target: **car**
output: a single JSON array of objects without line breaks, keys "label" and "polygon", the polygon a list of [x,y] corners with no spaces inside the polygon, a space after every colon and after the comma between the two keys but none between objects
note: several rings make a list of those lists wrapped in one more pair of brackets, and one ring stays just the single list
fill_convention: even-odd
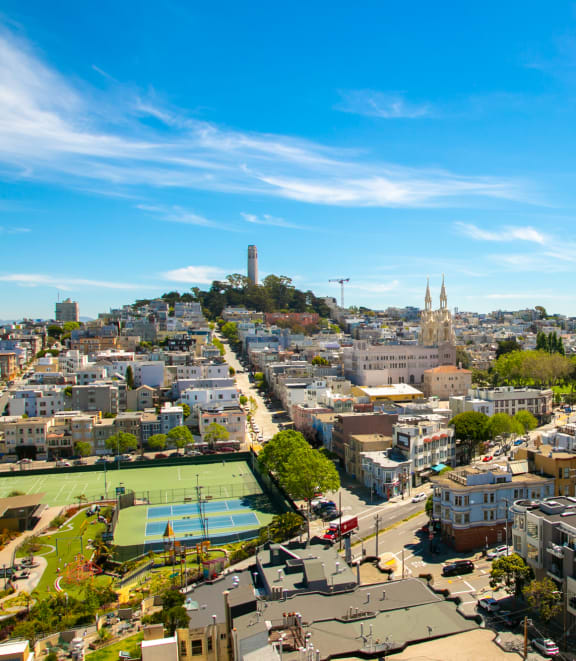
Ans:
[{"label": "car", "polygon": [[503,546],[499,546],[487,552],[486,557],[491,560],[499,558],[505,556],[509,555],[509,551],[508,546],[504,545]]},{"label": "car", "polygon": [[75,465],[87,465],[87,461],[84,459],[77,459],[73,461],[74,466]]},{"label": "car", "polygon": [[519,438],[514,441],[514,446],[518,446],[523,444],[524,443],[524,439],[523,438]]},{"label": "car", "polygon": [[459,575],[473,572],[475,567],[472,561],[465,560],[463,561],[458,561],[445,565],[442,569],[442,576],[455,576]]},{"label": "car", "polygon": [[334,508],[330,508],[330,509],[324,511],[322,515],[323,520],[330,521],[334,520],[340,517],[341,513],[338,509]]},{"label": "car", "polygon": [[20,464],[25,464],[32,463],[33,460],[29,458],[22,458],[15,463]]},{"label": "car", "polygon": [[99,457],[95,462],[94,461],[95,465],[101,464],[105,464],[109,463],[107,459],[104,457]]},{"label": "car", "polygon": [[421,502],[427,499],[427,495],[423,492],[418,494],[417,494],[412,498],[412,502],[415,503]]},{"label": "car", "polygon": [[56,462],[55,466],[58,468],[66,467],[70,467],[71,466],[70,462],[61,460],[60,460]]},{"label": "car", "polygon": [[507,610],[500,610],[493,615],[497,620],[509,627],[513,628],[517,626],[524,620],[524,616],[522,612],[515,612]]},{"label": "car", "polygon": [[154,456],[155,459],[164,459],[168,457],[169,456],[163,453],[156,453]]},{"label": "car", "polygon": [[135,461],[150,461],[151,459],[151,458],[145,455],[138,455],[137,457],[136,455]]},{"label": "car", "polygon": [[488,462],[492,461],[494,457],[491,455],[487,455],[482,458],[483,463],[484,462]]},{"label": "car", "polygon": [[502,448],[498,448],[494,451],[494,455],[492,456],[497,457],[499,456],[504,452],[500,449]]},{"label": "car", "polygon": [[544,656],[548,657],[557,656],[559,653],[559,648],[557,644],[552,640],[547,638],[536,638],[531,641],[533,647],[537,650]]},{"label": "car", "polygon": [[499,610],[500,606],[497,600],[493,598],[482,598],[477,603],[477,607],[489,612],[495,612]]},{"label": "car", "polygon": [[313,511],[318,512],[320,512],[324,509],[329,508],[331,507],[335,509],[336,505],[333,501],[329,500],[324,499],[320,500],[316,503],[312,505]]}]

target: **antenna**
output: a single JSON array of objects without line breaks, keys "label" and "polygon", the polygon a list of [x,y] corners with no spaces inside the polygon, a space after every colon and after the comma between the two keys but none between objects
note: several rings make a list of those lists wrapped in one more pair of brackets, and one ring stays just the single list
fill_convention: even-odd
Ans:
[{"label": "antenna", "polygon": [[348,282],[350,282],[350,278],[341,278],[337,279],[329,279],[329,282],[336,282],[340,283],[341,289],[341,307],[344,308],[344,284]]}]

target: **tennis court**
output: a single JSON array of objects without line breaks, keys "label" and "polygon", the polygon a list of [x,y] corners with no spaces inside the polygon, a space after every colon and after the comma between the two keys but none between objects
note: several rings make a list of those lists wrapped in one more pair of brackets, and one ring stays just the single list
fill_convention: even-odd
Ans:
[{"label": "tennis court", "polygon": [[[162,506],[153,506],[147,508],[147,519],[164,518],[176,518],[188,515],[196,516],[200,516],[200,507],[198,503],[188,504]],[[234,500],[212,501],[202,502],[202,513],[221,513],[233,511],[250,510],[251,508],[246,502],[239,499]]]},{"label": "tennis court", "polygon": [[24,472],[16,474],[6,473],[0,481],[0,498],[5,498],[13,491],[19,491],[25,494],[45,493],[42,502],[48,505],[60,505],[73,504],[81,494],[89,501],[96,501],[105,498],[114,498],[116,487],[122,486],[127,490],[134,490],[137,499],[153,504],[184,503],[188,501],[197,501],[199,493],[202,498],[227,499],[263,493],[246,461],[224,461],[216,463],[171,465],[167,466],[159,465],[140,467],[137,463],[113,467],[107,466],[95,471],[83,472],[67,472],[65,468],[59,473],[28,475]]},{"label": "tennis court", "polygon": [[[226,516],[212,516],[205,519],[207,527],[210,531],[222,531],[237,528],[251,528],[258,529],[260,526],[259,520],[254,513],[237,514]],[[204,530],[200,516],[190,519],[169,520],[176,537],[180,537],[182,533],[197,533]],[[168,520],[162,520],[160,521],[153,521],[146,524],[145,538],[161,536],[165,532]]]}]

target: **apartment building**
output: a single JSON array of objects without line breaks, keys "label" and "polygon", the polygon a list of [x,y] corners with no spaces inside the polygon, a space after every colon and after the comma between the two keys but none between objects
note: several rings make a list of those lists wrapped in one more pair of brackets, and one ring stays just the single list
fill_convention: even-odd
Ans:
[{"label": "apartment building", "polygon": [[385,451],[368,451],[361,454],[362,467],[361,482],[376,495],[387,500],[396,496],[405,494],[409,498],[412,467],[412,462],[392,450]]},{"label": "apartment building", "polygon": [[149,386],[141,386],[132,390],[126,391],[127,409],[141,411],[154,407],[158,398],[158,390]]},{"label": "apartment building", "polygon": [[134,383],[136,387],[144,385],[157,388],[164,386],[165,374],[165,366],[163,362],[159,361],[134,361],[132,367],[133,371]]},{"label": "apartment building", "polygon": [[73,409],[85,411],[89,412],[94,411],[100,411],[103,413],[117,414],[120,410],[119,401],[119,385],[93,383],[89,385],[73,386],[71,394],[71,404]]},{"label": "apartment building", "polygon": [[566,630],[573,631],[576,624],[576,498],[560,496],[536,501],[532,499],[520,499],[513,503],[511,510],[513,516],[512,537],[514,552],[521,556],[532,568],[538,581],[546,576],[554,581],[562,595],[562,603],[564,612],[560,618]]},{"label": "apartment building", "polygon": [[239,399],[239,393],[235,385],[230,387],[209,387],[203,388],[199,387],[184,389],[180,394],[180,401],[187,404],[193,412],[197,413],[200,408],[207,404],[217,403],[238,405]]},{"label": "apartment building", "polygon": [[16,353],[12,352],[0,352],[0,379],[7,381],[12,381],[18,376],[18,362]]},{"label": "apartment building", "polygon": [[199,429],[203,442],[208,425],[216,423],[226,428],[229,434],[229,439],[244,442],[246,434],[246,412],[238,406],[233,405],[229,407],[216,404],[206,404],[198,415]]},{"label": "apartment building", "polygon": [[65,322],[79,322],[79,308],[77,302],[68,298],[63,301],[55,303],[55,317],[56,321]]},{"label": "apartment building", "polygon": [[364,482],[363,469],[363,457],[365,453],[372,453],[389,449],[392,445],[392,435],[387,436],[383,434],[351,434],[344,446],[344,465],[345,471],[360,482]]},{"label": "apartment building", "polygon": [[555,487],[553,496],[576,496],[576,453],[556,449],[548,445],[541,445],[537,447],[520,447],[515,451],[515,460],[527,460],[530,472],[548,476],[554,478]]},{"label": "apartment building", "polygon": [[[36,456],[45,454],[47,451],[47,438],[54,426],[54,420],[51,418],[43,418],[38,417],[34,418],[21,419],[4,425],[4,446],[7,454],[13,455],[22,453],[22,456]],[[16,449],[26,447],[26,450],[18,450]]]},{"label": "apartment building", "polygon": [[349,446],[351,437],[366,434],[372,435],[377,434],[387,437],[392,436],[394,424],[398,421],[398,416],[394,414],[352,413],[335,415],[331,437],[331,450],[337,454],[342,464],[345,464],[347,453],[350,457],[350,450],[345,449]]},{"label": "apartment building", "polygon": [[9,409],[10,415],[22,415],[26,414],[30,417],[37,417],[50,416],[64,409],[67,402],[62,388],[57,386],[38,386],[33,388],[26,388],[13,392],[8,405]]},{"label": "apartment building", "polygon": [[393,446],[408,460],[412,461],[412,486],[418,486],[435,472],[447,465],[453,466],[455,462],[455,448],[454,429],[446,426],[445,420],[442,416],[430,415],[410,419],[402,418],[402,422],[395,424],[393,430]]},{"label": "apartment building", "polygon": [[548,422],[551,418],[553,406],[553,391],[549,389],[541,389],[518,388],[505,386],[491,389],[481,388],[470,388],[466,397],[450,397],[450,407],[455,415],[462,412],[474,410],[479,410],[490,416],[496,413],[506,413],[512,416],[519,411],[526,410],[533,414],[541,423]]},{"label": "apartment building", "polygon": [[423,390],[425,397],[430,397],[435,396],[442,400],[447,400],[452,396],[466,395],[471,386],[472,376],[472,372],[455,365],[443,365],[424,371],[424,377]]},{"label": "apartment building", "polygon": [[93,383],[96,381],[100,381],[106,379],[108,375],[107,369],[101,365],[91,364],[93,365],[86,366],[73,371],[75,375],[77,385],[88,385]]},{"label": "apartment building", "polygon": [[354,340],[352,346],[343,348],[345,376],[357,385],[368,386],[376,386],[398,384],[420,385],[423,381],[425,371],[440,365],[454,365],[456,361],[456,348],[449,344],[434,347],[411,344],[373,344],[365,340]]},{"label": "apartment building", "polygon": [[506,534],[510,543],[510,527],[513,517],[510,509],[515,500],[522,498],[541,499],[550,496],[555,488],[553,478],[527,473],[527,462],[515,462],[506,470],[497,466],[486,469],[472,467],[456,470],[431,479],[434,486],[433,495],[433,519],[439,523],[442,539],[459,552],[469,551],[492,545],[506,543]]}]

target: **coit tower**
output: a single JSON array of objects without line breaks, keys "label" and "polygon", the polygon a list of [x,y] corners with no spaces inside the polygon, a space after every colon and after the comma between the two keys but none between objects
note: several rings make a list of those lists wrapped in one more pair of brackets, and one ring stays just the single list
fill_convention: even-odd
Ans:
[{"label": "coit tower", "polygon": [[253,285],[258,285],[258,260],[257,247],[254,245],[248,245],[248,269],[247,274],[249,283]]}]

